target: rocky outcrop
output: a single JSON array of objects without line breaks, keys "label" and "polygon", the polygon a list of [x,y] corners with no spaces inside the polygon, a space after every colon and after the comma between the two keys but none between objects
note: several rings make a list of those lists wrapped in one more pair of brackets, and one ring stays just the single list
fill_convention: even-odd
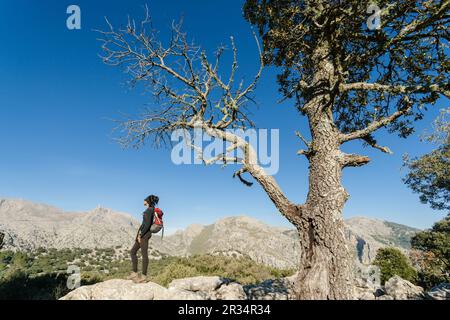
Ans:
[{"label": "rocky outcrop", "polygon": [[241,285],[237,283],[230,283],[222,286],[216,291],[216,298],[219,300],[243,300],[247,299],[246,293]]},{"label": "rocky outcrop", "polygon": [[398,276],[394,276],[387,281],[384,286],[379,286],[370,282],[364,282],[363,279],[356,279],[354,291],[354,298],[358,300],[421,300],[425,298],[433,299],[432,297],[434,294],[435,299],[439,300],[446,296],[446,291],[450,288],[444,284],[431,291],[425,295],[422,287],[417,286],[406,280],[405,280]]},{"label": "rocky outcrop", "polygon": [[387,295],[391,296],[394,300],[412,300],[423,299],[424,295],[423,288],[417,286],[406,280],[405,280],[398,276],[394,276],[387,281],[384,286],[384,289]]},{"label": "rocky outcrop", "polygon": [[167,297],[167,289],[152,282],[140,284],[136,284],[130,280],[113,279],[93,285],[80,287],[71,292],[59,300],[160,300]]},{"label": "rocky outcrop", "polygon": [[374,300],[383,295],[384,295],[384,291],[380,288],[375,287],[377,286],[368,285],[358,284],[354,286],[353,296],[355,300]]},{"label": "rocky outcrop", "polygon": [[198,277],[179,279],[173,280],[167,288],[175,293],[178,291],[191,293],[196,295],[203,300],[243,300],[247,298],[241,285],[228,279],[222,278],[217,276],[207,277],[202,276]]},{"label": "rocky outcrop", "polygon": [[228,281],[217,276],[209,277],[200,276],[198,277],[179,279],[174,280],[169,284],[169,288],[171,288],[191,291],[195,292],[204,291],[208,292],[212,292],[219,288],[223,284]]},{"label": "rocky outcrop", "polygon": [[442,283],[434,287],[429,291],[426,294],[426,298],[433,300],[450,300],[450,283]]},{"label": "rocky outcrop", "polygon": [[269,280],[257,285],[244,286],[231,280],[215,276],[209,277],[198,277],[179,279],[172,281],[167,288],[152,282],[142,283],[137,284],[130,280],[114,279],[88,286],[83,286],[74,290],[59,300],[248,300],[269,300],[294,299],[293,286],[294,277],[287,278],[276,280]]},{"label": "rocky outcrop", "polygon": [[137,284],[130,280],[115,279],[88,286],[84,286],[74,290],[59,300],[218,300],[242,300],[247,298],[241,285],[218,277],[196,277],[190,278],[175,280],[166,288],[155,283],[151,282]]},{"label": "rocky outcrop", "polygon": [[383,289],[379,284],[379,281],[375,281],[378,279],[372,279],[369,275],[365,274],[358,274],[354,280],[354,300],[374,300],[376,299],[385,293]]},{"label": "rocky outcrop", "polygon": [[[88,286],[79,287],[65,296],[60,300],[287,300],[296,299],[294,291],[295,280],[297,275],[275,280],[267,280],[258,284],[244,286],[236,282],[218,276],[185,278],[172,281],[167,288],[151,282],[137,284],[130,280],[115,279]],[[354,299],[363,300],[412,300],[425,299],[423,289],[395,275],[385,283],[384,287],[368,284],[356,284]],[[449,299],[449,284],[441,284],[427,293],[426,298],[440,300]]]}]

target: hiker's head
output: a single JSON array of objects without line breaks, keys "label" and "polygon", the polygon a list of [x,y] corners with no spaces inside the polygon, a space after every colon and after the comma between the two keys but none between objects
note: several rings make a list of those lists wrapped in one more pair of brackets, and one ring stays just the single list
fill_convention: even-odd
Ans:
[{"label": "hiker's head", "polygon": [[158,196],[152,195],[148,196],[144,201],[144,205],[147,206],[156,206],[158,204],[159,200]]}]

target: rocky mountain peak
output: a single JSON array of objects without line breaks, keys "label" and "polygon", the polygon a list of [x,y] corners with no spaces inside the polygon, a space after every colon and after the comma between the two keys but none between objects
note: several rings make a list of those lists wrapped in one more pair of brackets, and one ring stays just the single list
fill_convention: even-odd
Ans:
[{"label": "rocky mountain peak", "polygon": [[[0,230],[5,232],[5,248],[33,250],[40,247],[69,248],[109,248],[117,246],[131,247],[141,222],[127,214],[100,206],[88,212],[66,212],[50,206],[22,200],[0,199]],[[161,253],[174,256],[184,256],[198,254],[223,254],[237,256],[245,255],[260,263],[283,269],[296,268],[300,252],[297,232],[293,229],[273,227],[249,216],[234,216],[221,219],[210,225],[194,224],[171,235],[166,235],[162,241],[158,234],[151,239],[150,246]],[[346,220],[347,237],[356,254],[358,261],[365,264],[370,263],[375,256],[377,249],[386,246],[395,246],[407,251],[410,238],[418,229],[380,220],[362,217],[356,217]]]}]

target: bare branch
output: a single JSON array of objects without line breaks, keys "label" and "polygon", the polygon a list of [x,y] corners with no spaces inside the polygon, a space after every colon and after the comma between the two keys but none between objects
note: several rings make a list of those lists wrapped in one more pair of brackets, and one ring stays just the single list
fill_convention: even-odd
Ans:
[{"label": "bare branch", "polygon": [[399,85],[386,85],[377,83],[373,83],[357,82],[358,83],[340,84],[340,91],[361,90],[376,91],[393,93],[398,94],[406,94],[429,93],[433,92],[440,93],[450,99],[450,91],[446,88],[439,86],[436,84],[425,86],[426,85],[408,86],[410,87]]},{"label": "bare branch", "polygon": [[233,177],[235,177],[237,176],[242,183],[247,186],[250,187],[254,184],[253,183],[246,180],[242,177],[242,173],[243,174],[248,171],[244,168],[241,168],[233,174]]},{"label": "bare branch", "polygon": [[305,145],[309,148],[311,147],[311,143],[307,140],[304,137],[299,131],[297,131],[295,132],[296,136],[297,136],[303,141]]},{"label": "bare branch", "polygon": [[296,206],[288,199],[279,186],[274,178],[266,173],[264,169],[258,164],[258,156],[252,145],[237,135],[233,133],[210,127],[205,123],[200,124],[207,134],[214,137],[217,137],[236,145],[244,152],[244,159],[242,159],[243,171],[240,173],[247,172],[261,185],[272,201],[282,214],[292,223],[297,223],[299,218],[298,212],[292,212],[291,208]]},{"label": "bare branch", "polygon": [[158,32],[152,29],[145,30],[151,24],[147,6],[145,16],[140,24],[129,18],[126,27],[117,29],[105,18],[108,27],[106,31],[98,31],[101,36],[102,47],[104,54],[102,58],[105,64],[116,66],[122,66],[131,77],[130,84],[134,86],[141,81],[151,91],[158,105],[155,109],[147,112],[141,116],[141,120],[128,120],[122,123],[127,135],[121,139],[122,146],[137,146],[150,136],[158,140],[166,138],[171,130],[188,127],[190,122],[199,120],[207,122],[211,127],[223,130],[229,127],[244,128],[254,126],[253,122],[249,119],[246,110],[248,103],[253,101],[250,95],[254,90],[263,68],[261,48],[255,34],[259,58],[261,62],[259,70],[252,81],[246,86],[241,82],[235,86],[236,71],[238,67],[237,56],[237,49],[232,37],[231,42],[233,56],[232,71],[230,77],[226,83],[222,81],[219,72],[220,59],[224,48],[219,46],[214,65],[209,63],[205,52],[201,51],[200,47],[188,41],[187,36],[181,29],[181,23],[172,23],[172,35],[168,44],[163,44],[158,38]]},{"label": "bare branch", "polygon": [[350,154],[342,153],[341,160],[341,165],[344,167],[357,167],[362,166],[370,162],[370,158],[366,156],[359,155],[355,154]]},{"label": "bare branch", "polygon": [[[125,134],[121,141],[124,146],[141,146],[150,136],[159,141],[168,137],[176,129],[192,130],[200,127],[206,134],[232,144],[225,153],[205,160],[202,149],[188,142],[206,166],[222,160],[225,164],[238,163],[243,166],[235,174],[240,180],[248,185],[252,184],[241,177],[243,173],[248,173],[262,186],[276,206],[293,223],[299,213],[290,209],[296,206],[288,200],[272,176],[268,175],[258,163],[258,156],[252,146],[242,138],[226,129],[230,127],[245,129],[254,125],[248,117],[247,106],[253,100],[252,96],[264,67],[262,50],[256,34],[254,35],[257,46],[260,65],[258,71],[250,83],[245,85],[243,81],[236,83],[236,75],[238,67],[237,52],[233,37],[231,41],[233,58],[230,76],[226,81],[222,80],[220,73],[220,60],[224,47],[219,47],[215,55],[215,63],[210,63],[206,53],[197,46],[189,42],[185,33],[181,31],[181,24],[172,24],[172,37],[167,45],[158,40],[158,32],[144,29],[149,23],[148,11],[142,24],[136,24],[133,20],[129,20],[126,28],[115,30],[108,20],[108,31],[98,31],[102,35],[103,63],[114,66],[122,66],[131,77],[131,84],[143,83],[149,88],[157,103],[155,110],[147,110],[138,120],[130,119],[122,123]],[[237,149],[242,150],[245,158],[241,159],[227,154]]]},{"label": "bare branch", "polygon": [[389,116],[374,121],[365,128],[360,130],[355,131],[347,134],[341,134],[340,139],[341,143],[356,139],[360,139],[365,137],[369,135],[376,130],[393,122],[400,117],[408,113],[411,107],[410,106],[402,110],[398,110]]},{"label": "bare branch", "polygon": [[449,0],[445,0],[440,3],[439,8],[431,15],[423,19],[416,19],[412,20],[409,24],[405,25],[396,36],[392,37],[389,42],[387,42],[384,48],[387,49],[394,44],[398,43],[402,41],[409,35],[413,33],[421,30],[429,26],[434,22],[445,16],[446,13],[448,13],[450,2]]},{"label": "bare branch", "polygon": [[389,154],[393,154],[393,153],[389,148],[385,146],[381,146],[377,144],[375,140],[371,138],[368,136],[365,137],[361,139],[366,143],[373,148],[377,149],[385,153]]}]

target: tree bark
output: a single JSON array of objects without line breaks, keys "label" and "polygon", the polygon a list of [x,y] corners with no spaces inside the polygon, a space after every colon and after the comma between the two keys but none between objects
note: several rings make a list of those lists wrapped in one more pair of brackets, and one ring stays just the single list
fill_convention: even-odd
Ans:
[{"label": "tree bark", "polygon": [[352,298],[351,285],[352,261],[345,236],[344,223],[342,215],[343,208],[348,196],[341,182],[344,154],[340,151],[339,132],[328,115],[322,113],[318,116],[310,116],[310,122],[313,139],[309,158],[310,164],[309,191],[307,199],[302,211],[300,224],[296,226],[299,234],[301,247],[300,266],[297,284],[297,295],[299,299],[348,299]]},{"label": "tree bark", "polygon": [[216,129],[209,128],[204,124],[204,128],[208,134],[239,145],[244,149],[245,157],[242,162],[246,171],[252,175],[258,182],[278,209],[298,230],[301,251],[296,291],[297,299],[352,299],[352,258],[347,246],[342,214],[343,208],[348,196],[341,182],[343,168],[347,166],[359,166],[368,162],[368,158],[362,156],[345,154],[340,149],[343,140],[343,136],[334,123],[332,108],[332,100],[330,90],[338,82],[335,77],[333,64],[327,58],[328,48],[325,42],[316,53],[315,58],[316,75],[313,80],[317,89],[302,109],[308,117],[312,138],[307,155],[310,164],[309,191],[305,204],[298,205],[290,201],[284,194],[273,177],[266,175],[264,171],[258,164],[258,157],[252,146],[236,136]]},{"label": "tree bark", "polygon": [[299,234],[301,247],[300,266],[296,288],[297,298],[302,299],[352,299],[352,258],[347,246],[342,213],[348,194],[342,185],[342,171],[345,166],[367,163],[367,158],[341,153],[341,134],[334,122],[332,108],[331,88],[335,87],[337,80],[335,76],[333,64],[328,59],[328,44],[324,42],[315,53],[315,64],[316,72],[313,81],[317,86],[317,90],[303,108],[308,118],[312,139],[307,155],[310,165],[309,172],[309,190],[306,202],[302,208],[300,223],[296,225]]}]

